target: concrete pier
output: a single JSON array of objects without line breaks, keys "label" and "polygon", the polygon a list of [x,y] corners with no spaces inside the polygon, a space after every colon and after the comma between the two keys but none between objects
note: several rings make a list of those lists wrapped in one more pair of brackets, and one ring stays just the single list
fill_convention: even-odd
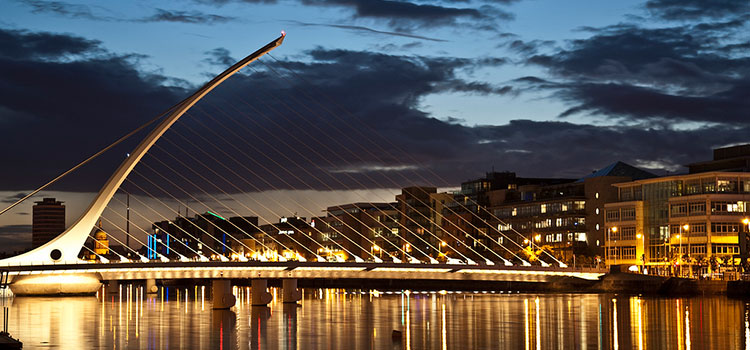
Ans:
[{"label": "concrete pier", "polygon": [[105,291],[106,289],[106,294],[109,295],[118,294],[120,291],[120,283],[114,280],[110,280],[106,282],[106,286]]},{"label": "concrete pier", "polygon": [[264,306],[272,301],[273,297],[267,290],[267,279],[253,279],[251,283],[251,298],[253,306]]},{"label": "concrete pier", "polygon": [[216,279],[212,281],[212,297],[213,309],[228,309],[235,305],[236,301],[235,297],[232,293],[231,281],[227,279]]},{"label": "concrete pier", "polygon": [[156,280],[154,279],[147,279],[146,282],[146,293],[149,294],[156,294],[158,291],[158,287],[156,284]]},{"label": "concrete pier", "polygon": [[283,297],[283,303],[295,303],[300,300],[301,300],[302,296],[302,292],[297,288],[297,279],[282,279]]}]

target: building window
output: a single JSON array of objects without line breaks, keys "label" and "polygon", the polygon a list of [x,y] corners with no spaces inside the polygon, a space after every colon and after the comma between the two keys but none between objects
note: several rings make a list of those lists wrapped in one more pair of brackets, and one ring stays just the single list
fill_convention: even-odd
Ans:
[{"label": "building window", "polygon": [[713,254],[722,255],[732,255],[739,254],[739,246],[734,245],[722,244],[713,244],[712,247],[712,252]]},{"label": "building window", "polygon": [[747,202],[743,201],[733,202],[716,201],[711,203],[712,213],[745,213],[747,210]]},{"label": "building window", "polygon": [[731,223],[723,222],[725,223],[717,222],[711,222],[711,231],[712,235],[719,236],[724,236],[729,235],[729,236],[737,234],[739,231],[739,223]]},{"label": "building window", "polygon": [[633,200],[633,194],[632,187],[625,187],[620,189],[620,200],[623,201],[628,201]]},{"label": "building window", "polygon": [[736,179],[719,178],[717,181],[717,191],[720,192],[736,192],[737,188],[737,183]]},{"label": "building window", "polygon": [[621,227],[621,239],[624,240],[631,240],[635,239],[635,231],[636,231],[634,226],[629,226],[625,227]]},{"label": "building window", "polygon": [[599,197],[599,192],[596,192],[595,194],[595,198],[598,199]]},{"label": "building window", "polygon": [[620,213],[619,209],[615,209],[613,210],[607,210],[606,213],[606,221],[609,222],[613,222],[620,221]]},{"label": "building window", "polygon": [[689,229],[690,227],[690,235],[693,236],[705,236],[706,232],[706,224],[704,223],[699,223],[695,224],[690,224]]},{"label": "building window", "polygon": [[703,193],[712,193],[716,191],[716,182],[714,178],[702,178],[701,181],[703,189]]},{"label": "building window", "polygon": [[542,213],[546,213],[547,211],[547,204],[541,204],[540,208],[540,212]]},{"label": "building window", "polygon": [[632,221],[636,219],[636,215],[635,208],[630,207],[632,208],[623,208],[621,211],[621,221]]},{"label": "building window", "polygon": [[687,203],[676,203],[678,204],[673,204],[669,207],[671,207],[670,213],[670,217],[682,217],[687,216],[687,210],[688,208]]},{"label": "building window", "polygon": [[691,245],[690,250],[690,254],[706,254],[706,246],[704,245]]},{"label": "building window", "polygon": [[701,192],[701,183],[700,179],[696,179],[692,180],[687,180],[685,183],[686,194],[688,195],[695,194],[700,194]]},{"label": "building window", "polygon": [[693,202],[689,203],[689,215],[701,215],[705,214],[706,208],[706,203],[704,202]]},{"label": "building window", "polygon": [[573,206],[574,204],[574,210],[585,210],[585,201],[574,201]]},{"label": "building window", "polygon": [[624,259],[635,259],[636,255],[636,249],[633,245],[628,247],[622,247],[622,251],[621,258]]}]

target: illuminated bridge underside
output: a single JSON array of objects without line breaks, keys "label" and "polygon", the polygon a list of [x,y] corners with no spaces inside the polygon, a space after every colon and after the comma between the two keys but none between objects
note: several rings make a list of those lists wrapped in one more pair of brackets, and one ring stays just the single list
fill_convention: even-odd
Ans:
[{"label": "illuminated bridge underside", "polygon": [[11,275],[75,274],[86,273],[100,273],[103,280],[181,279],[254,278],[339,279],[395,279],[440,280],[491,281],[535,282],[552,282],[564,277],[592,280],[596,280],[604,274],[602,271],[590,269],[580,270],[556,268],[510,267],[500,269],[482,266],[452,265],[391,264],[373,263],[316,263],[282,262],[276,263],[262,262],[254,263],[250,262],[236,263],[202,262],[179,263],[164,263],[83,264],[28,266],[11,269]]}]

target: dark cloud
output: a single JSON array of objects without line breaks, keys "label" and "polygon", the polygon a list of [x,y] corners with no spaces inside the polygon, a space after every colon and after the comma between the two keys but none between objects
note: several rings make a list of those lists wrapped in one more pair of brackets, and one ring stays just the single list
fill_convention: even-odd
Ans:
[{"label": "dark cloud", "polygon": [[0,202],[5,203],[13,203],[22,198],[26,196],[26,194],[24,193],[17,193],[17,194],[3,198]]},{"label": "dark cloud", "polygon": [[738,14],[746,14],[750,12],[750,2],[746,1],[724,0],[712,0],[708,1],[700,0],[650,0],[645,3],[646,9],[656,16],[669,20],[690,20],[706,18],[722,18],[734,16]]},{"label": "dark cloud", "polygon": [[196,3],[210,5],[222,6],[231,3],[236,3],[257,4],[273,4],[277,3],[277,0],[192,0]]},{"label": "dark cloud", "polygon": [[[673,130],[668,125],[606,126],[583,125],[565,121],[551,122],[516,120],[500,126],[465,126],[456,119],[435,119],[421,109],[421,102],[430,94],[447,93],[500,95],[517,93],[517,86],[551,89],[582,112],[664,117],[669,105],[686,104],[674,110],[674,118],[695,119],[712,111],[700,107],[701,101],[648,100],[650,89],[632,84],[603,84],[603,80],[641,79],[661,76],[647,69],[659,60],[639,59],[625,49],[616,52],[625,68],[620,72],[583,68],[591,45],[605,45],[598,36],[610,36],[621,43],[629,42],[614,30],[594,33],[590,41],[577,41],[559,55],[533,56],[553,72],[553,78],[522,77],[505,86],[465,79],[465,73],[476,69],[500,67],[508,62],[505,58],[462,58],[389,55],[371,52],[317,48],[291,58],[265,57],[217,88],[168,131],[143,160],[129,179],[144,189],[125,183],[126,190],[165,196],[162,189],[181,196],[202,190],[251,191],[273,189],[331,189],[396,187],[417,184],[454,185],[494,167],[528,176],[578,177],[618,160],[653,169],[679,169],[681,164],[706,159],[694,156],[730,141],[745,141],[748,127],[702,126],[687,130]],[[25,53],[17,58],[4,57],[0,63],[1,86],[20,86],[24,88],[0,90],[0,135],[14,151],[0,154],[7,163],[25,171],[3,173],[0,183],[10,189],[31,188],[49,178],[51,168],[58,172],[136,126],[187,94],[185,90],[169,87],[167,78],[142,73],[127,56],[114,55],[94,42],[72,59],[64,51],[57,56]],[[730,79],[726,82],[737,89],[717,89],[713,96],[726,108],[720,113],[737,118],[726,110],[738,110],[741,106],[728,104],[747,92]],[[77,188],[96,189],[112,170],[112,166],[96,169],[98,177],[84,177]],[[712,67],[699,52],[690,61],[709,76],[723,76],[728,68]],[[235,61],[226,49],[207,51],[210,63],[225,66]],[[680,56],[656,45],[661,39],[646,47],[660,50],[663,59],[679,60]],[[19,40],[36,33],[4,31]],[[33,130],[35,143],[29,144],[26,134],[11,130]],[[588,62],[603,62],[617,57],[596,55]],[[689,44],[672,49],[683,53]],[[86,42],[83,38],[70,37],[66,40]],[[45,96],[45,104],[38,103],[38,96]]]},{"label": "dark cloud", "polygon": [[[115,55],[102,48],[98,42],[70,35],[0,29],[0,137],[4,144],[0,156],[5,164],[12,164],[13,171],[5,171],[1,174],[4,189],[26,189],[35,188],[83,159],[154,116],[175,102],[184,92],[179,88],[164,86],[169,80],[165,77],[140,71],[135,65],[137,57],[130,55]],[[92,184],[83,179],[69,185],[73,188],[91,189]],[[101,178],[111,169],[103,165],[91,170]],[[121,159],[122,152],[106,165],[114,165]]]},{"label": "dark cloud", "polygon": [[62,34],[57,34],[45,32],[30,32],[18,30],[0,30],[0,56],[7,59],[26,60],[41,60],[65,57],[71,55],[79,55],[87,53],[101,53],[99,48],[100,42]]},{"label": "dark cloud", "polygon": [[154,15],[140,19],[139,22],[171,22],[195,24],[209,24],[224,23],[235,20],[237,18],[211,14],[207,14],[197,11],[188,11],[166,10],[157,8]]},{"label": "dark cloud", "polygon": [[[537,87],[557,90],[560,98],[574,106],[561,115],[589,113],[633,121],[648,120],[655,122],[680,121],[731,123],[746,123],[749,101],[741,96],[747,94],[750,83],[750,55],[741,49],[744,43],[739,39],[739,26],[722,24],[706,23],[660,28],[644,28],[634,24],[622,24],[600,28],[586,28],[592,33],[591,37],[571,41],[567,48],[544,54],[532,54],[527,58],[528,63],[546,67],[557,82],[539,82]],[[523,83],[533,83],[528,79]]]},{"label": "dark cloud", "polygon": [[204,62],[213,65],[225,67],[228,67],[237,62],[237,59],[231,57],[229,51],[224,48],[217,48],[204,52],[208,57],[204,59]]},{"label": "dark cloud", "polygon": [[299,25],[306,26],[319,26],[351,30],[361,32],[379,34],[394,36],[411,38],[430,41],[441,42],[446,42],[447,40],[438,39],[414,34],[410,33],[398,32],[393,32],[376,30],[371,28],[360,26],[351,25],[331,24],[307,23],[306,22],[290,21]]},{"label": "dark cloud", "polygon": [[31,0],[21,0],[20,2],[29,6],[32,8],[32,13],[38,14],[41,13],[47,13],[67,17],[84,19],[97,20],[103,19],[103,17],[95,15],[94,14],[89,6],[77,4],[73,4],[57,1]]},{"label": "dark cloud", "polygon": [[442,26],[455,26],[460,23],[475,28],[493,29],[499,20],[511,20],[514,16],[510,13],[489,5],[483,5],[479,7],[453,7],[430,4],[422,4],[406,1],[382,0],[300,0],[303,4],[313,6],[327,6],[344,7],[353,10],[355,18],[367,18],[383,20],[391,27],[403,31],[408,31],[417,28],[428,28]]}]

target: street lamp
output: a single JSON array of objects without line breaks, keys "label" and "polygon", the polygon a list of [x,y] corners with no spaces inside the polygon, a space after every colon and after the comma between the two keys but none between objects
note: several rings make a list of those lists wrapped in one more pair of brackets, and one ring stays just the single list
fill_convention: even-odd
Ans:
[{"label": "street lamp", "polygon": [[[615,226],[610,229],[610,233],[617,233],[618,229],[616,226]],[[616,265],[617,254],[615,252],[614,259],[614,265]],[[612,242],[611,239],[611,234],[608,240],[610,247]],[[609,252],[610,249],[608,248],[608,252],[611,256],[611,252]],[[615,241],[616,243],[616,238]]]},{"label": "street lamp", "polygon": [[[684,276],[683,275],[683,266],[682,262],[683,258],[682,245],[682,239],[683,231],[687,233],[689,229],[689,225],[687,224],[683,224],[685,225],[680,226],[680,234],[676,235],[679,241],[679,258],[678,262],[680,263],[680,277]],[[688,252],[689,250],[689,239],[688,241]],[[688,258],[689,256],[689,251],[688,253]]]}]

